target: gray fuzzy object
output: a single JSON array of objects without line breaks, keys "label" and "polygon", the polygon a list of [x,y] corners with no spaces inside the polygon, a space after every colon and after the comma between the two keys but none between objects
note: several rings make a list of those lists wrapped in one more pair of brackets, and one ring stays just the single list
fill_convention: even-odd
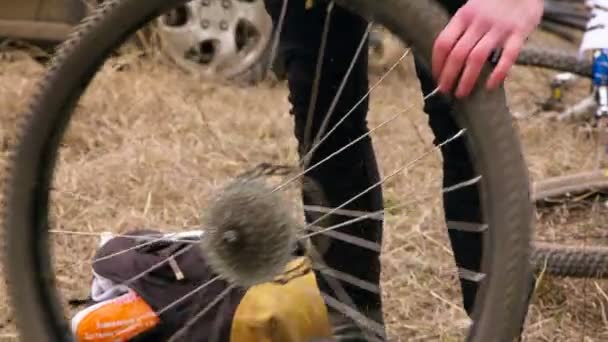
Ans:
[{"label": "gray fuzzy object", "polygon": [[203,219],[205,224],[205,235],[201,242],[202,250],[210,267],[216,273],[225,279],[239,286],[247,287],[270,281],[283,272],[286,265],[291,259],[296,240],[297,222],[291,214],[280,191],[272,192],[273,188],[269,186],[260,178],[236,179],[221,189],[211,201]]}]

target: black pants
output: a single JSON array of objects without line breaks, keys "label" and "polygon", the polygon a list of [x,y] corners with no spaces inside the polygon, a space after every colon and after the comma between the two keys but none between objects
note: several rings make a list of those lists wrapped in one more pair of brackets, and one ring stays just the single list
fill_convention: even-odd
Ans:
[{"label": "black pants", "polygon": [[[304,9],[304,0],[290,0],[280,41],[279,56],[285,64],[295,125],[295,135],[298,140],[302,155],[307,114],[327,7],[323,5],[309,10]],[[314,113],[312,136],[315,136],[361,40],[367,25],[364,19],[336,6],[333,11],[324,58],[319,91]],[[330,206],[336,207],[380,180],[371,139],[365,138],[308,174],[322,186]],[[480,234],[459,230],[463,223],[481,222],[480,205],[476,186],[470,186],[446,194],[444,198],[445,214],[457,267],[479,273],[480,266],[482,238]],[[369,282],[378,283],[380,274],[379,254],[339,240],[332,240],[329,250],[324,256],[326,263],[336,269]],[[321,146],[315,153],[312,163],[324,158],[368,131],[366,119],[368,104],[367,100],[361,103],[350,116]],[[368,90],[367,46],[364,46],[330,121],[330,128],[361,99]],[[442,148],[444,185],[449,186],[473,178],[474,174],[468,152],[462,139],[458,139]],[[452,118],[450,104],[441,96],[433,96],[427,100],[424,109],[429,116],[429,122],[435,136],[436,143],[454,135],[460,129]],[[339,230],[359,237],[377,242],[382,241],[382,222],[370,219],[349,225]],[[381,309],[380,297],[358,287],[341,283],[362,311]],[[376,211],[384,208],[381,187],[369,192],[344,208],[365,211]],[[473,307],[477,285],[475,281],[461,277],[461,283],[465,310],[470,313]],[[430,93],[436,86],[429,71],[417,62],[416,69],[424,95]],[[282,5],[282,0],[267,0],[267,7],[276,25]],[[444,0],[452,13],[466,0],[454,1]],[[319,277],[324,290],[332,293],[324,282],[323,277]],[[343,222],[351,217],[337,217]]]}]

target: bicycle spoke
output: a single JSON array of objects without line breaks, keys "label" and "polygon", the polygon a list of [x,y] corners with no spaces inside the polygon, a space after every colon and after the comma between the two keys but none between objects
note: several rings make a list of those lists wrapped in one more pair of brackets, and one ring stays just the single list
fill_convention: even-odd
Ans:
[{"label": "bicycle spoke", "polygon": [[[341,216],[352,217],[358,217],[366,215],[373,214],[373,212],[362,211],[343,209],[338,209],[332,214]],[[333,208],[315,205],[304,205],[303,207],[304,211],[309,212],[323,213],[327,213],[336,208]],[[368,216],[368,218],[381,221],[383,218],[381,214],[377,214],[379,215],[374,215]]]},{"label": "bicycle spoke", "polygon": [[[327,274],[322,272],[320,275],[327,283],[333,292],[337,295],[339,300],[354,311],[356,311],[356,306],[354,302],[337,279],[337,278],[332,277]],[[323,259],[323,256],[319,253],[314,245],[310,245],[308,251],[312,260],[314,269],[314,264],[318,264],[320,263],[323,267],[327,267]],[[366,326],[362,326],[358,320],[354,322],[360,327],[362,332],[366,335],[367,340],[370,340],[371,336],[368,336],[369,334],[366,328]]]},{"label": "bicycle spoke", "polygon": [[[326,299],[326,304],[345,315],[358,321],[360,325],[364,325],[373,329],[374,325],[377,329],[382,329],[381,326],[375,326],[373,321],[371,321],[355,310],[328,295],[324,294],[324,298]],[[316,268],[323,273],[336,277],[336,278],[372,292],[375,290],[375,286],[366,282],[336,270],[330,269]],[[443,188],[441,192],[444,193],[454,191],[478,183],[481,179],[481,175],[459,183]],[[458,272],[461,278],[469,279],[477,282],[482,280],[485,275],[481,273],[474,272],[460,268]],[[389,210],[390,208],[375,213],[371,213],[368,216],[380,213]],[[353,220],[357,220],[361,218],[356,218]]]},{"label": "bicycle spoke", "polygon": [[[201,241],[190,240],[186,239],[181,239],[169,238],[165,236],[160,237],[156,236],[146,236],[134,235],[122,234],[118,234],[113,237],[126,238],[140,240],[144,240],[148,242],[153,241],[157,242],[158,241],[177,242],[188,243],[195,244]],[[72,231],[55,229],[51,229],[47,231],[52,234],[69,235],[79,236],[102,237],[106,232],[90,232]]]},{"label": "bicycle spoke", "polygon": [[283,28],[288,6],[288,0],[284,0],[282,5],[280,15],[276,27],[274,36],[272,39],[270,54],[267,66],[266,65],[265,74],[267,74],[271,70],[277,54]]},{"label": "bicycle spoke", "polygon": [[[230,21],[240,12],[233,1],[203,1],[198,8],[188,7],[182,12],[183,3],[145,2],[134,0],[112,0],[105,8],[89,18],[90,25],[79,25],[77,32],[54,60],[55,66],[40,82],[39,91],[27,108],[25,123],[19,125],[22,131],[16,138],[18,142],[15,155],[11,160],[8,197],[7,229],[11,258],[8,269],[16,284],[31,283],[27,288],[12,287],[10,292],[19,308],[16,317],[20,332],[39,340],[49,339],[62,333],[79,335],[87,332],[75,323],[87,322],[81,318],[91,313],[92,305],[97,299],[111,297],[113,289],[126,288],[140,292],[139,284],[155,280],[163,270],[176,275],[168,278],[144,298],[142,304],[154,307],[153,314],[161,320],[158,332],[172,341],[187,339],[204,322],[203,338],[212,341],[231,332],[235,311],[248,287],[233,283],[223,274],[238,273],[246,279],[249,275],[238,267],[247,266],[247,261],[241,258],[249,256],[251,271],[267,272],[284,270],[290,251],[293,258],[311,258],[290,273],[278,277],[276,283],[287,282],[285,298],[280,305],[305,301],[299,311],[312,320],[305,332],[287,331],[298,335],[326,329],[326,322],[316,322],[320,318],[325,319],[325,309],[329,309],[330,328],[332,315],[348,317],[346,324],[337,323],[333,328],[341,329],[340,338],[364,338],[368,341],[383,341],[394,320],[408,319],[410,314],[423,312],[425,308],[401,309],[404,298],[388,296],[388,305],[378,306],[372,304],[382,293],[376,268],[363,263],[363,268],[348,263],[359,262],[357,253],[350,254],[349,249],[363,248],[365,253],[384,259],[381,238],[376,238],[383,226],[406,228],[387,238],[390,249],[405,240],[408,247],[414,246],[413,251],[405,250],[393,256],[398,261],[388,267],[392,271],[401,267],[400,257],[415,259],[430,243],[421,239],[410,241],[402,238],[428,234],[431,240],[437,236],[435,230],[429,231],[425,224],[432,221],[430,216],[440,212],[436,199],[419,210],[418,206],[406,207],[435,196],[475,184],[482,179],[478,176],[455,185],[441,187],[440,179],[436,180],[435,163],[444,147],[456,139],[473,139],[472,143],[490,147],[518,146],[509,131],[502,136],[488,134],[488,122],[473,116],[475,111],[490,108],[502,115],[507,115],[500,98],[489,97],[466,107],[462,114],[465,119],[471,119],[471,127],[481,131],[470,131],[464,128],[444,136],[434,144],[427,141],[423,146],[412,146],[407,157],[396,157],[399,149],[375,157],[379,164],[389,160],[389,169],[376,171],[376,160],[371,160],[373,169],[357,170],[361,165],[365,169],[375,153],[367,147],[375,135],[385,145],[419,145],[415,136],[395,138],[403,130],[393,126],[405,119],[406,134],[413,133],[407,124],[407,119],[418,124],[419,118],[420,97],[415,101],[403,101],[403,95],[393,93],[392,79],[388,80],[412,52],[407,46],[382,44],[381,68],[385,70],[370,86],[365,72],[376,72],[359,63],[364,56],[374,52],[365,50],[375,24],[364,13],[377,12],[373,19],[397,25],[391,28],[405,41],[411,40],[416,49],[428,46],[415,37],[434,35],[439,27],[425,20],[423,13],[433,10],[434,5],[425,3],[412,5],[362,1],[341,9],[341,3],[333,0],[322,1],[313,8],[307,8],[312,2],[298,6],[285,0],[274,6],[256,0],[257,5],[266,6],[274,26],[273,30],[269,30],[268,23],[240,22],[233,26]],[[216,55],[227,58],[228,64],[240,64],[236,59],[242,58],[253,66],[232,78],[238,82],[242,78],[259,90],[236,90],[224,85],[201,84],[194,71],[186,82],[169,64],[180,64],[180,58],[169,56],[168,64],[149,59],[137,52],[132,57],[141,61],[124,64],[125,57],[117,47],[121,42],[130,43],[129,32],[144,30],[137,35],[147,32],[146,20],[151,20],[174,5],[175,18],[167,21],[166,25],[198,38],[178,37],[178,41],[187,51],[180,56],[191,61],[193,69],[205,67]],[[218,236],[218,242],[208,245],[209,250],[200,250],[210,233],[201,228],[199,236],[182,235],[180,230],[197,223],[192,217],[209,210],[214,206],[206,208],[213,199],[206,197],[218,191],[217,182],[239,180],[239,173],[259,161],[281,162],[286,160],[293,166],[284,166],[286,174],[245,172],[243,176],[267,181],[271,186],[260,194],[250,185],[243,185],[244,190],[254,189],[242,200],[226,200],[227,208],[217,215],[210,213],[212,218],[219,217],[218,222],[227,222],[226,234]],[[288,87],[256,87],[260,75],[266,78],[281,57],[284,42],[287,50],[293,51],[299,60],[287,60]],[[496,166],[505,162],[513,164],[506,174],[510,177],[521,177],[519,155],[512,148],[483,149],[477,159],[494,161]],[[482,208],[492,213],[505,213],[504,208],[512,207],[522,219],[528,213],[517,206],[519,197],[509,196],[512,202],[490,201]],[[134,213],[151,223],[168,222],[167,226],[152,226],[153,232],[145,234],[146,226],[137,226],[117,220]],[[225,34],[210,35],[221,30],[231,32],[230,48],[241,51],[233,62],[218,41]],[[364,117],[369,101],[369,108],[379,104],[381,117],[369,129]],[[499,198],[510,189],[491,182],[481,197]],[[310,179],[312,185],[307,183],[309,175],[316,177],[320,169],[328,169],[327,177],[341,177],[343,182],[335,182],[327,186],[322,180]],[[115,235],[111,232],[97,232],[101,225],[115,223],[129,227],[130,232]],[[284,190],[285,198],[266,206],[259,200],[265,193]],[[500,307],[509,303],[493,301],[482,308],[494,318],[503,318]],[[487,225],[476,226],[466,222],[448,222],[448,230],[454,225],[465,231],[475,231],[489,229]],[[402,292],[432,287],[434,283],[420,277],[417,284],[396,288]],[[289,124],[282,120],[293,116],[286,112],[297,113],[295,120],[295,137],[289,134],[286,138],[283,128]],[[207,252],[215,252],[227,267],[207,267],[204,258],[213,256]],[[481,169],[476,171],[500,180],[501,170],[473,163]],[[35,300],[18,294],[47,293],[44,286],[57,286],[61,291],[48,291],[48,297]],[[26,248],[38,234],[42,237],[41,243],[49,243],[49,247],[30,251]],[[494,227],[497,234],[492,234],[491,239],[500,240],[512,227],[504,225]],[[300,244],[301,240],[312,238],[321,234],[320,241],[332,243],[329,254],[315,240]],[[198,272],[189,272],[188,265],[189,256],[201,259]],[[479,333],[472,337],[492,335],[492,329],[485,324],[479,324]],[[39,226],[40,217],[18,213],[39,212],[53,224]],[[163,323],[173,312],[182,312],[171,327],[165,327]],[[376,322],[376,314],[383,315],[382,309],[397,311],[387,317],[387,322]],[[523,182],[512,182],[513,194],[525,194]],[[131,332],[122,328],[130,322],[108,322],[108,328]],[[131,317],[135,324],[125,329],[150,328],[137,317]],[[421,98],[427,106],[433,101],[427,101],[440,93],[435,89]],[[123,261],[139,264],[135,270],[116,266]],[[460,269],[461,276],[479,280],[479,275]],[[288,284],[303,275],[317,277],[319,286],[305,278]],[[209,20],[196,19],[199,11],[210,11]],[[350,35],[340,37],[338,23],[343,23],[342,29],[351,30]],[[494,251],[496,260],[508,259],[511,255]],[[299,231],[287,231],[286,236],[275,234],[284,226]],[[47,272],[55,272],[56,283],[52,284],[47,278]],[[243,239],[234,239],[234,232],[244,228]],[[435,266],[446,257],[444,252],[431,262]],[[138,112],[151,114],[149,121],[138,118]],[[89,84],[94,85],[99,78],[99,89],[88,92]],[[441,299],[453,294],[440,293],[446,288],[442,287],[436,291]],[[203,116],[207,113],[215,118],[211,126]],[[518,279],[513,278],[513,292],[519,292]],[[209,131],[202,134],[195,126],[206,125]],[[417,184],[409,185],[410,177],[419,178],[423,179]],[[160,83],[175,84],[167,89],[156,88]],[[399,21],[395,13],[406,14],[407,21]],[[162,39],[159,49],[169,46],[173,43]],[[49,182],[55,182],[64,192],[47,186]],[[511,322],[507,320],[499,329],[509,330]],[[372,92],[381,93],[379,99],[369,100]],[[183,288],[177,294],[169,295],[174,286]],[[348,177],[359,171],[364,172],[359,179]],[[153,77],[137,78],[156,71],[160,74]],[[99,121],[99,112],[113,114]],[[64,312],[53,310],[55,304],[64,306]],[[30,191],[20,192],[24,186],[36,185]],[[158,290],[165,301],[154,301]],[[301,145],[295,150],[289,145],[295,140]],[[262,228],[256,229],[255,217],[260,219]],[[248,53],[256,54],[256,60],[245,58]],[[372,156],[360,157],[359,148]],[[95,279],[93,283],[86,280],[92,271]],[[23,269],[12,259],[25,261]],[[288,324],[298,319],[297,315],[286,319]],[[417,136],[427,138],[427,134],[419,129]],[[305,25],[290,25],[293,18]],[[348,172],[342,176],[335,172],[343,168]],[[329,164],[338,164],[332,175]],[[394,204],[393,196],[406,202]],[[13,336],[12,331],[6,331],[12,334],[0,334],[0,338]],[[259,49],[250,42],[265,43]],[[117,232],[125,232],[121,227],[110,227]],[[446,128],[439,123],[430,130]],[[27,329],[31,322],[40,329]],[[250,95],[256,96],[252,104],[243,103],[251,100]],[[502,223],[504,217],[498,214],[496,221]],[[415,192],[411,196],[399,197],[410,191]],[[115,274],[119,280],[112,277],[112,271],[126,274]],[[393,105],[384,103],[388,100],[397,100]],[[418,225],[407,227],[408,223],[417,221]],[[204,109],[197,107],[204,102],[208,107]],[[247,203],[253,203],[252,210],[247,210]],[[111,242],[105,246],[95,241]],[[280,310],[277,318],[288,312]],[[407,85],[406,93],[415,90]],[[111,273],[101,272],[100,265]],[[434,192],[433,196],[425,196],[425,192]],[[253,256],[263,257],[259,263]],[[100,42],[91,48],[91,41]],[[303,67],[294,74],[294,67]],[[270,280],[257,285],[267,286]],[[367,198],[370,193],[374,194],[368,203]],[[251,296],[267,295],[253,292]],[[258,276],[250,273],[251,281]],[[520,224],[521,232],[528,228]],[[421,172],[408,169],[423,168]],[[500,278],[509,275],[504,273],[499,273]],[[505,290],[499,286],[492,291]],[[288,210],[282,217],[280,210]],[[226,99],[237,95],[237,100]],[[71,63],[81,59],[84,63]],[[387,191],[383,199],[382,188]],[[360,230],[371,234],[358,234]],[[370,308],[364,307],[368,299]],[[404,22],[415,23],[408,27]],[[118,57],[111,50],[119,51]],[[67,127],[66,122],[76,123]],[[200,118],[195,109],[200,109]],[[464,214],[461,220],[468,221]],[[308,205],[309,201],[319,205]],[[515,153],[514,159],[508,153]],[[361,207],[354,206],[361,201]],[[98,290],[104,292],[98,297]],[[42,321],[48,317],[48,324]],[[399,330],[396,336],[403,336]],[[364,297],[369,293],[373,298]],[[266,329],[266,321],[261,328]],[[420,325],[421,331],[427,327]],[[91,58],[78,58],[86,55]],[[276,220],[262,221],[267,218]]]},{"label": "bicycle spoke", "polygon": [[[346,316],[351,319],[355,321],[355,323],[365,328],[364,331],[368,330],[373,332],[380,336],[385,336],[384,327],[380,324],[368,318],[356,310],[341,302],[335,298],[322,292],[322,296],[326,304],[330,307]],[[382,339],[376,338],[368,341],[382,341]]]},{"label": "bicycle spoke", "polygon": [[343,203],[338,207],[332,211],[322,216],[304,228],[304,230],[311,226],[316,224],[327,217],[329,215],[333,214],[333,211],[344,208],[346,206],[375,188],[381,185],[388,180],[392,178],[401,172],[408,169],[412,166],[416,164],[425,157],[447,144],[463,135],[466,131],[466,129],[462,129],[451,137],[445,140],[439,144],[428,150],[418,157],[398,168],[394,171],[366,189],[351,198]]},{"label": "bicycle spoke", "polygon": [[159,316],[160,315],[161,315],[172,308],[181,303],[185,300],[196,294],[210,285],[216,281],[221,279],[220,276],[215,276],[215,277],[211,279],[194,289],[183,296],[177,299],[163,308],[157,312]]},{"label": "bicycle spoke", "polygon": [[[407,49],[397,61],[380,77],[378,81],[369,88],[367,92],[363,95],[359,101],[352,106],[350,110],[346,112],[340,120],[321,138],[320,138],[323,133],[323,129],[321,129],[317,135],[318,141],[316,141],[311,149],[302,159],[305,160],[310,160],[312,155],[325,140],[345,121],[364,100],[368,98],[375,89],[388,77],[405,58],[410,53],[411,49]],[[327,128],[328,127],[322,126],[322,128]],[[306,164],[303,168],[307,168]],[[426,100],[428,97],[423,98]]]},{"label": "bicycle spoke", "polygon": [[[119,256],[146,246],[162,241],[166,241],[166,239],[170,239],[170,237],[166,237],[165,236],[154,239],[141,243],[129,248],[124,249],[108,255],[106,256],[100,257],[93,260],[92,263],[93,264]],[[175,233],[173,234],[168,234],[172,236],[176,235]]]},{"label": "bicycle spoke", "polygon": [[128,286],[135,281],[140,279],[145,276],[149,273],[161,267],[175,258],[187,252],[195,246],[195,244],[191,244],[172,254],[163,260],[155,264],[136,275],[129,279],[111,287],[108,291],[114,290],[124,286]]},{"label": "bicycle spoke", "polygon": [[[302,239],[309,238],[316,235],[326,233],[334,230],[378,215],[382,215],[387,212],[410,205],[415,204],[423,200],[427,200],[434,197],[436,195],[427,195],[420,199],[410,201],[392,206],[385,209],[370,213],[366,215],[362,215],[353,219],[342,222],[338,224],[323,228],[311,233],[305,235],[299,237]],[[482,176],[476,176],[476,177],[448,187],[442,189],[441,193],[446,193],[450,192],[469,186],[473,185],[477,183],[481,180]],[[312,227],[306,226],[301,230],[309,229]]]},{"label": "bicycle spoke", "polygon": [[366,42],[374,22],[369,22],[355,53],[344,76],[336,93],[333,98],[329,108],[317,133],[309,149],[305,148],[306,154],[302,160],[302,167],[306,168],[309,161],[318,146],[318,141],[323,134],[327,126],[340,98],[348,80]]},{"label": "bicycle spoke", "polygon": [[[390,206],[380,210],[372,212],[349,210],[330,207],[314,206],[304,206],[311,212],[317,212],[326,213],[332,215],[337,215],[350,217],[354,217],[354,218],[340,223],[330,227],[318,227],[325,229],[333,229],[366,219],[382,221],[385,219],[385,213],[411,205],[416,204],[419,200],[418,199],[410,201]],[[430,198],[434,196],[427,196],[424,198]],[[412,195],[412,192],[404,196]],[[465,186],[470,184],[466,184]]]},{"label": "bicycle spoke", "polygon": [[[312,205],[307,205],[303,206],[305,211],[309,212],[328,213],[335,215],[369,219],[381,221],[384,219],[384,212],[402,208],[418,202],[418,200],[414,200],[403,203],[397,204],[381,210],[372,212],[352,210]],[[477,176],[470,179],[445,188],[441,189],[441,193],[447,193],[468,186],[478,183],[482,176]],[[430,196],[425,197],[426,198],[430,198]]]},{"label": "bicycle spoke", "polygon": [[331,1],[326,10],[326,15],[323,28],[320,45],[312,88],[307,114],[307,120],[305,125],[304,142],[304,151],[308,150],[310,143],[310,137],[314,115],[316,107],[321,75],[325,53],[325,47],[326,47],[332,13],[334,6],[334,1]]},{"label": "bicycle spoke", "polygon": [[[401,111],[393,115],[393,116],[377,125],[377,126],[369,130],[367,133],[363,134],[351,142],[339,149],[320,161],[309,167],[292,177],[282,183],[272,190],[273,193],[282,189],[306,174],[329,160],[352,146],[358,142],[371,135],[372,133],[388,124],[396,119],[405,113],[409,112],[414,106],[412,105]],[[423,100],[425,100],[438,93],[438,87],[435,90],[424,97]]]},{"label": "bicycle spoke", "polygon": [[372,283],[358,278],[337,270],[324,265],[325,266],[313,266],[314,269],[326,275],[356,286],[360,288],[376,294],[380,294],[380,289],[378,285]]},{"label": "bicycle spoke", "polygon": [[349,243],[356,246],[376,252],[381,252],[381,246],[379,243],[371,241],[344,233],[333,230],[325,230],[324,228],[313,226],[309,229],[334,239]]},{"label": "bicycle spoke", "polygon": [[[322,262],[321,266],[313,266],[329,282],[332,287],[339,285],[334,282],[333,284],[326,278],[330,277],[358,287],[365,290],[375,293],[379,293],[379,287],[373,284],[357,278],[335,269],[329,267]],[[380,211],[368,213],[342,223],[329,227],[325,228],[304,236],[301,239],[333,230],[351,223],[370,217],[376,217],[380,214],[392,209],[403,206],[405,204],[399,204]],[[443,188],[441,192],[444,193],[454,191],[478,183],[482,176],[478,176],[471,179]],[[483,279],[483,275],[471,272],[463,269],[459,269],[459,274],[475,276],[475,279]],[[463,134],[464,130],[461,131],[449,139],[434,147],[433,150],[438,148],[452,141]],[[350,237],[354,240],[340,239],[347,242],[351,242],[356,241],[352,244],[364,247],[369,247],[362,244],[357,240],[367,241],[366,240],[354,237]],[[343,296],[347,294],[338,289],[334,289],[335,292]],[[319,252],[314,252],[313,258],[320,258]],[[344,306],[333,307],[338,310],[344,309]],[[309,225],[302,229],[312,228]],[[353,308],[349,316],[353,319],[352,315]],[[348,237],[348,234],[343,234],[343,237]],[[340,311],[347,316],[348,313]],[[378,247],[379,252],[379,244],[375,243]],[[414,160],[414,162],[423,157]],[[344,302],[343,298],[340,302]],[[372,241],[370,244],[374,244]]]},{"label": "bicycle spoke", "polygon": [[202,317],[212,308],[216,305],[222,300],[237,286],[231,285],[225,289],[200,311],[193,317],[179,330],[170,338],[168,342],[172,342],[179,341],[178,339],[184,334]]}]

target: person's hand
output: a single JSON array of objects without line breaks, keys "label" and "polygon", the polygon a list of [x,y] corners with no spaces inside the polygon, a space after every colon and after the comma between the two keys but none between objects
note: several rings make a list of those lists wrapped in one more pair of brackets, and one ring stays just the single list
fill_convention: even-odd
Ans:
[{"label": "person's hand", "polygon": [[478,79],[482,68],[495,48],[503,48],[502,55],[498,63],[486,82],[487,89],[494,89],[499,86],[506,77],[507,73],[515,62],[525,41],[540,22],[542,16],[544,4],[543,0],[470,0],[458,10],[444,29],[439,35],[434,43],[432,59],[432,70],[440,91],[444,93],[450,93],[455,86],[455,82],[459,75],[462,75],[455,91],[454,95],[459,98],[468,96]]}]

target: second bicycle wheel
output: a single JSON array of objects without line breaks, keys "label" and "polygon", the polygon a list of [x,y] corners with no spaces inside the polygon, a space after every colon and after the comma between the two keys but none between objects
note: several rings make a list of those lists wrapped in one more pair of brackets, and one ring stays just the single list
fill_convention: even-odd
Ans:
[{"label": "second bicycle wheel", "polygon": [[[70,340],[74,338],[65,317],[65,300],[60,297],[56,285],[78,286],[52,265],[51,251],[68,246],[80,246],[78,241],[70,238],[55,239],[56,235],[71,232],[70,222],[62,221],[62,216],[77,209],[69,203],[84,201],[100,209],[79,211],[75,216],[86,230],[71,235],[93,235],[89,218],[113,218],[117,211],[105,207],[120,198],[118,192],[134,186],[171,186],[174,177],[188,177],[196,179],[181,189],[170,191],[155,201],[153,189],[137,204],[145,214],[155,207],[155,216],[182,225],[197,226],[198,222],[191,218],[179,220],[173,217],[171,200],[185,201],[189,192],[203,191],[202,182],[212,187],[222,181],[206,172],[218,166],[217,153],[207,152],[198,137],[188,136],[188,146],[206,151],[204,155],[192,155],[186,150],[168,150],[155,156],[150,163],[139,167],[159,168],[156,163],[169,155],[178,156],[181,163],[169,175],[143,181],[136,173],[124,173],[117,171],[137,163],[143,151],[133,149],[128,159],[116,159],[106,141],[91,141],[86,137],[67,134],[83,99],[98,100],[105,96],[113,96],[120,101],[137,100],[138,93],[84,93],[105,68],[116,68],[118,74],[129,65],[118,63],[108,66],[112,51],[145,24],[185,2],[181,0],[108,0],[81,24],[58,52],[23,118],[14,152],[9,163],[4,228],[7,249],[5,259],[12,302],[20,335],[23,340],[40,342]],[[473,160],[476,176],[456,184],[444,184],[440,194],[475,185],[481,203],[482,223],[460,222],[450,224],[483,233],[483,258],[480,272],[473,272],[480,288],[467,336],[468,342],[510,341],[519,333],[530,283],[529,251],[532,221],[532,207],[527,171],[517,134],[513,128],[503,89],[487,92],[481,83],[467,100],[454,102],[456,120],[461,126],[457,133],[383,177],[384,181],[415,164],[423,157],[459,139],[465,139],[468,151]],[[430,65],[433,40],[449,20],[445,11],[433,0],[399,1],[344,0],[335,2],[387,28],[408,44],[426,66]],[[100,165],[113,165],[105,176],[114,180],[98,188],[86,183],[71,182],[69,174],[58,181],[56,169],[66,162],[77,162],[82,155],[94,151],[102,144],[106,150],[92,162],[75,173],[96,173]],[[144,119],[130,115],[127,105],[124,115],[115,122],[107,122],[104,117],[94,118],[93,125],[98,124],[100,137],[110,134],[123,136],[118,141],[150,138],[137,129]],[[185,127],[178,112],[187,110],[183,106],[166,116],[154,113],[147,123],[166,128],[158,131],[159,135],[180,134]],[[245,142],[234,160],[246,164],[258,159],[287,159],[291,156],[277,145],[275,153],[255,152]],[[179,307],[184,298],[193,294],[187,293],[162,307],[153,309],[158,316]],[[68,154],[63,154],[63,148],[79,138],[91,142]],[[240,140],[224,140],[210,131],[205,133],[223,149]],[[143,246],[150,248],[150,241],[101,257],[105,260]],[[373,285],[343,276],[341,280],[377,292]],[[200,305],[191,318],[196,318],[216,303],[214,299]],[[237,117],[224,131],[251,130],[251,127],[239,126]],[[73,197],[72,201],[54,201],[60,190],[58,184],[68,187],[61,194]],[[216,42],[196,46],[202,54],[217,48]],[[335,234],[327,236],[367,246],[361,241]],[[168,256],[158,253],[161,262],[172,264],[177,253]],[[230,173],[239,173],[235,164],[225,163],[220,166]],[[91,187],[91,197],[78,196],[79,188]],[[196,202],[180,213],[196,211],[205,204]],[[204,124],[207,119],[199,117],[186,125]],[[116,286],[128,285],[145,275],[136,276]],[[248,122],[247,111],[255,108],[243,106],[243,121]],[[200,94],[217,91],[201,85]],[[400,340],[407,337],[391,334],[388,340]],[[196,173],[183,171],[189,165],[195,165]],[[232,241],[236,238],[229,234],[222,237],[223,241]],[[205,338],[222,337],[211,330]],[[223,292],[211,286],[206,294]],[[324,297],[328,306],[335,304],[331,297]],[[261,130],[258,139],[270,140]],[[116,189],[112,182],[129,184]],[[61,263],[75,262],[64,255]],[[487,65],[481,77],[487,77],[490,69]],[[341,207],[328,209],[330,214],[340,211]],[[183,240],[179,240],[196,248],[200,245]],[[350,317],[356,320],[362,314],[356,313]],[[203,1],[205,7],[217,2]],[[185,276],[172,268],[178,278]],[[130,82],[117,76],[118,82]],[[204,102],[199,110],[205,114]],[[209,107],[214,116],[217,108]],[[340,273],[334,272],[333,276],[340,279]],[[283,179],[280,188],[289,183]],[[151,138],[148,148],[156,143]],[[259,250],[261,256],[269,251]],[[75,267],[72,272],[83,272]],[[202,282],[197,289],[206,287]],[[235,95],[227,92],[221,96]]]}]

